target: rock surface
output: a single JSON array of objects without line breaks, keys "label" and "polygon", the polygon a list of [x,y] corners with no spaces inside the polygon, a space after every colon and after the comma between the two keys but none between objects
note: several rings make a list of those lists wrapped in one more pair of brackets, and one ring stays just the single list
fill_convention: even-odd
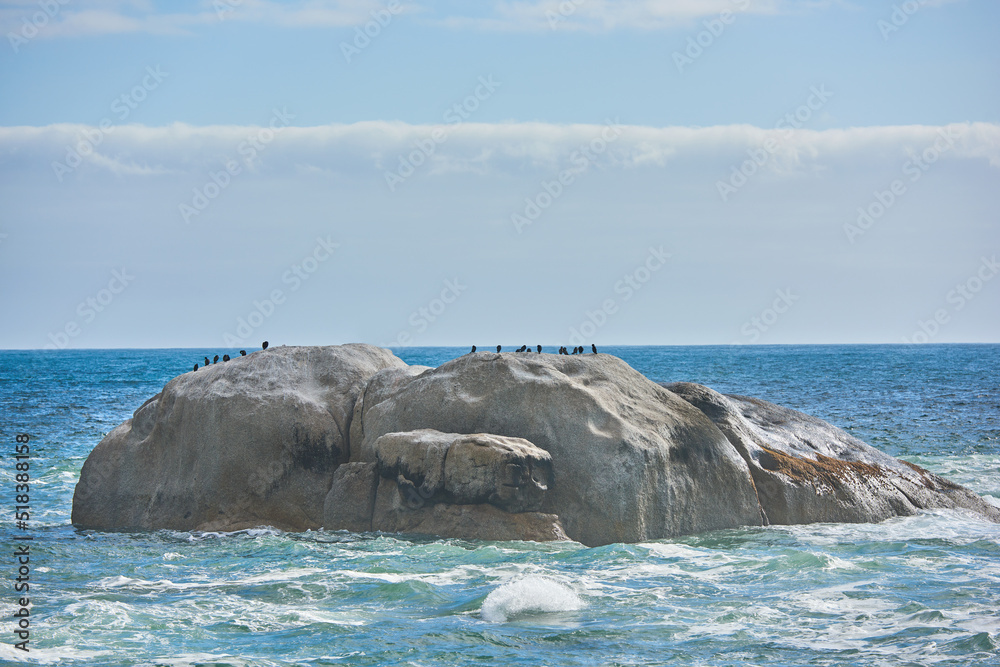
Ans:
[{"label": "rock surface", "polygon": [[[545,494],[552,479],[551,457],[547,452],[522,439],[486,434],[450,434],[428,429],[391,433],[378,437],[372,447],[376,463],[355,462],[344,464],[335,475],[327,498],[324,525],[327,529],[372,530],[422,533],[454,538],[503,540],[526,539],[541,541],[567,539],[558,516],[541,512]],[[372,498],[370,502],[351,502],[362,498]]]},{"label": "rock surface", "polygon": [[402,380],[395,369],[375,375],[372,385],[386,386],[380,375],[392,378],[393,391],[367,392],[353,422],[354,432],[362,435],[360,451],[371,457],[378,439],[384,434],[430,428],[446,433],[488,433],[523,439],[551,454],[554,482],[548,491],[541,511],[557,515],[569,537],[588,545],[637,541],[743,525],[760,525],[763,521],[747,465],[714,424],[701,411],[649,380],[616,357],[601,354],[579,356],[477,353],[466,355]]},{"label": "rock surface", "polygon": [[545,495],[552,478],[552,463],[550,454],[524,439],[485,434],[450,434],[428,429],[382,435],[373,443],[380,475],[410,489],[425,501],[437,500],[453,504],[491,504],[507,512],[537,511],[541,509]]},{"label": "rock surface", "polygon": [[112,430],[87,458],[74,494],[72,521],[77,526],[112,530],[161,529],[233,530],[265,524],[290,531],[321,527],[325,500],[335,469],[349,458],[348,434],[355,402],[371,376],[381,370],[405,365],[385,349],[362,344],[330,347],[278,347],[177,376],[135,412],[133,418]]},{"label": "rock surface", "polygon": [[588,545],[649,540],[723,528],[822,521],[841,522],[877,521],[930,508],[961,508],[1000,522],[1000,511],[966,489],[882,453],[822,420],[756,399],[724,395],[689,382],[658,386],[615,357],[603,354],[574,355],[474,353],[433,368],[406,365],[389,352],[366,344],[308,348],[276,347],[179,376],[103,439],[86,461],[74,496],[73,523],[83,528],[116,529],[233,530],[265,524],[288,530],[317,529],[404,532],[470,539],[573,539]]},{"label": "rock surface", "polygon": [[942,508],[971,510],[1000,522],[1000,510],[970,491],[916,466],[891,457],[818,418],[757,399],[740,396],[725,396],[699,384],[675,383],[664,386],[700,409],[715,423],[748,463],[761,505],[769,522],[775,524],[796,524],[816,522],[878,522],[894,516],[912,515],[923,509]]}]

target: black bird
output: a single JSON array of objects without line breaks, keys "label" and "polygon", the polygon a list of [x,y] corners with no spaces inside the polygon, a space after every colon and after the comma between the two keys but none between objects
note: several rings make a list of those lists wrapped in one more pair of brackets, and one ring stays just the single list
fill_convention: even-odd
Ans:
[{"label": "black bird", "polygon": [[210,362],[207,356],[205,357],[204,358],[204,365],[207,367],[210,363]]},{"label": "black bird", "polygon": [[526,345],[522,345],[517,351],[517,352],[522,353],[526,350],[527,346]]},{"label": "black bird", "polygon": [[196,363],[195,362],[193,369],[193,371],[197,371],[199,367],[200,366]]},{"label": "black bird", "polygon": [[268,341],[265,340],[262,344],[262,350],[266,350],[268,346]]},{"label": "black bird", "polygon": [[228,362],[230,359],[229,355],[227,354],[222,357],[223,362]]},{"label": "black bird", "polygon": [[595,354],[597,354],[597,349],[595,344],[592,344],[592,352]]},{"label": "black bird", "polygon": [[497,345],[496,349],[497,353],[500,353],[501,351],[501,345]]},{"label": "black bird", "polygon": [[540,353],[542,352],[542,347],[541,345],[537,345],[537,353],[541,354]]},{"label": "black bird", "polygon": [[473,345],[470,353],[475,353],[477,348],[475,347],[477,346]]},{"label": "black bird", "polygon": [[565,346],[561,346],[559,349],[559,354],[562,355],[567,354],[567,351]]},{"label": "black bird", "polygon": [[240,350],[241,357],[242,356],[246,356],[246,351],[244,350]]},{"label": "black bird", "polygon": [[215,355],[213,360],[213,364],[218,362],[219,360],[219,355]]}]

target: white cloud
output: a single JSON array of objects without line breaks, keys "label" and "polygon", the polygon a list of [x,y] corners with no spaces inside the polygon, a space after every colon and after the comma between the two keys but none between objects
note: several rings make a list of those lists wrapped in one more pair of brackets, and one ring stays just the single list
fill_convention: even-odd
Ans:
[{"label": "white cloud", "polygon": [[[298,168],[348,174],[381,176],[384,170],[395,170],[401,159],[421,163],[418,170],[432,175],[459,172],[486,174],[548,173],[571,167],[582,156],[599,169],[627,170],[675,165],[724,169],[747,158],[747,152],[772,145],[766,169],[780,176],[841,164],[900,163],[932,146],[946,128],[918,125],[816,130],[763,129],[745,124],[699,128],[677,127],[622,126],[621,136],[605,142],[606,125],[527,123],[414,125],[398,122],[369,121],[352,124],[282,128],[272,137],[267,127],[239,126],[194,126],[178,123],[161,127],[137,125],[114,126],[107,134],[86,125],[62,124],[40,127],[0,127],[0,168],[27,161],[38,166],[70,162],[75,153],[90,167],[110,170],[117,174],[154,175],[169,172],[202,173],[230,160],[247,161],[263,172],[282,173]],[[979,160],[1000,168],[1000,124],[964,123],[947,126],[956,139],[942,158]],[[255,139],[264,147],[254,150]]]},{"label": "white cloud", "polygon": [[717,16],[724,12],[770,14],[779,11],[780,0],[538,0],[532,1],[494,2],[491,14],[484,16],[450,16],[441,18],[440,23],[455,27],[472,27],[489,30],[523,31],[528,30],[579,30],[602,31],[622,28],[645,30],[655,30],[689,24],[696,19]]},{"label": "white cloud", "polygon": [[[293,2],[279,2],[271,0],[203,0],[187,11],[177,9],[175,5],[147,0],[95,0],[51,1],[43,6],[36,0],[0,3],[0,32],[18,34],[33,21],[39,36],[48,38],[125,33],[186,34],[199,27],[234,21],[296,28],[309,27],[334,28],[360,25],[373,20],[373,12],[383,11],[391,3],[387,0],[297,0]],[[460,29],[469,28],[492,31],[526,31],[569,30],[606,31],[619,29],[656,30],[693,25],[697,20],[717,18],[723,12],[762,14],[775,14],[822,9],[839,2],[835,0],[501,0],[489,3],[452,4],[445,9],[403,0],[398,0],[399,12],[419,16],[421,21]],[[958,0],[931,0],[925,4],[940,5]]]},{"label": "white cloud", "polygon": [[30,39],[37,35],[43,38],[67,37],[125,33],[186,34],[199,26],[216,25],[225,22],[247,22],[290,27],[340,27],[360,25],[373,20],[372,13],[383,9],[386,4],[377,0],[304,0],[297,2],[281,3],[268,0],[219,0],[203,1],[194,11],[177,11],[169,4],[148,2],[124,0],[75,0],[71,2],[52,0],[44,6],[36,2],[9,2],[0,4],[0,33],[11,33]]}]

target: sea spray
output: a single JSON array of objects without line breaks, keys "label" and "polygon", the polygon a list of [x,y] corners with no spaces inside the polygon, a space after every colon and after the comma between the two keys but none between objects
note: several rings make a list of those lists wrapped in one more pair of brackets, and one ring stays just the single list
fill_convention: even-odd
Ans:
[{"label": "sea spray", "polygon": [[531,575],[521,579],[505,583],[491,592],[483,602],[481,613],[483,619],[493,623],[504,623],[517,616],[530,613],[547,613],[579,610],[585,606],[584,601],[569,587],[551,578],[535,575]]}]

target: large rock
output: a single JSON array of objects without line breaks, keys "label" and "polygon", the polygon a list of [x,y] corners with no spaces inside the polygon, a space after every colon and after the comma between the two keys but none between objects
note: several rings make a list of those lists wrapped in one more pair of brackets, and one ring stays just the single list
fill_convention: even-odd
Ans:
[{"label": "large rock", "polygon": [[371,376],[383,369],[406,366],[389,352],[366,344],[324,347],[276,347],[177,376],[135,412],[133,418],[112,430],[87,458],[74,497],[72,520],[76,526],[115,530],[145,529],[230,530],[266,524],[290,531],[321,527],[325,500],[336,467],[350,458],[348,437],[356,401]]},{"label": "large rock", "polygon": [[725,396],[699,384],[675,383],[664,386],[704,412],[721,430],[747,463],[768,521],[775,524],[796,524],[816,522],[877,522],[895,516],[912,515],[923,509],[942,508],[971,510],[995,521],[1000,521],[1000,510],[970,491],[912,464],[893,458],[818,418],[757,399],[740,396]]},{"label": "large rock", "polygon": [[433,368],[407,366],[387,351],[364,345],[314,348],[274,348],[179,376],[103,439],[85,463],[74,498],[73,523],[82,527],[105,529],[231,530],[265,524],[289,530],[317,528],[416,533],[470,539],[573,539],[589,545],[657,539],[720,528],[827,521],[877,521],[930,508],[961,508],[1000,522],[1000,511],[971,492],[926,471],[883,454],[822,420],[752,398],[724,395],[695,384],[656,385],[617,358],[607,355],[469,354]]},{"label": "large rock", "polygon": [[[378,439],[394,432],[433,429],[445,433],[492,434],[525,440],[550,454],[554,480],[539,510],[558,516],[568,537],[589,545],[646,540],[720,528],[762,524],[763,520],[747,465],[714,424],[701,411],[641,375],[618,358],[607,355],[563,356],[555,355],[474,353],[407,377],[394,369],[377,374],[371,383],[381,390],[365,392],[351,428],[363,441],[352,440],[352,449],[369,461],[376,460]],[[374,522],[374,529],[388,529]]]}]

